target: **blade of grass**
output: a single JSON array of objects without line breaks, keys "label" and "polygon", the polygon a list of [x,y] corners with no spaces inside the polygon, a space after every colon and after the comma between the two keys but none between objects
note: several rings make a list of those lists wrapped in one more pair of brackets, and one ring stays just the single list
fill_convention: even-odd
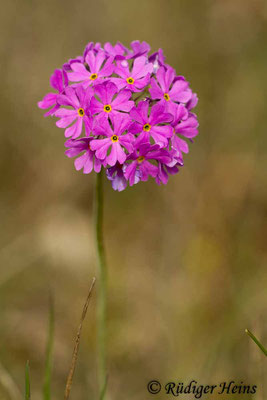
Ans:
[{"label": "blade of grass", "polygon": [[29,361],[27,361],[25,371],[25,400],[30,400],[31,396],[30,389],[30,374]]},{"label": "blade of grass", "polygon": [[254,334],[247,329],[245,329],[245,331],[261,350],[263,352],[266,357],[267,355],[267,351],[264,347],[258,340],[254,335]]},{"label": "blade of grass", "polygon": [[52,375],[53,357],[54,332],[55,319],[54,314],[55,314],[54,307],[54,300],[52,295],[50,292],[49,303],[49,315],[48,334],[46,350],[45,372],[43,388],[43,399],[46,400],[50,400],[51,398],[51,377]]},{"label": "blade of grass", "polygon": [[100,400],[104,400],[106,392],[108,380],[108,378],[106,375],[105,383],[100,394]]},{"label": "blade of grass", "polygon": [[79,326],[77,332],[75,342],[72,359],[70,369],[67,380],[65,390],[64,400],[68,400],[69,398],[71,388],[74,374],[77,362],[79,346],[80,342],[81,333],[83,324],[87,311],[91,296],[92,292],[96,279],[94,278],[93,277],[92,281],[88,294],[86,301],[84,305],[82,314]]}]

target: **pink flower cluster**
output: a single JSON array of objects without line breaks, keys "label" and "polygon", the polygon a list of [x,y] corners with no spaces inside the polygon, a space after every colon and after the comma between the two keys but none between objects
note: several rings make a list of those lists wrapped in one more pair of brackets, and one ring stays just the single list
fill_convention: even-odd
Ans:
[{"label": "pink flower cluster", "polygon": [[67,157],[76,157],[74,162],[75,168],[87,174],[93,170],[98,173],[104,168],[114,190],[123,191],[129,182],[130,186],[142,181],[147,181],[150,176],[155,178],[157,184],[167,184],[169,174],[175,174],[183,164],[183,154],[189,151],[187,139],[192,142],[194,137],[198,134],[198,123],[196,115],[191,111],[197,104],[198,99],[183,76],[177,76],[175,70],[165,62],[165,58],[161,49],[149,56],[150,46],[145,42],[133,41],[130,50],[119,42],[114,46],[107,42],[102,48],[100,43],[89,43],[86,47],[83,55],[70,60],[59,69],[55,70],[50,81],[51,85],[56,92],[48,93],[37,105],[43,109],[49,109],[44,116],[51,115],[59,118],[55,125],[65,129]]}]

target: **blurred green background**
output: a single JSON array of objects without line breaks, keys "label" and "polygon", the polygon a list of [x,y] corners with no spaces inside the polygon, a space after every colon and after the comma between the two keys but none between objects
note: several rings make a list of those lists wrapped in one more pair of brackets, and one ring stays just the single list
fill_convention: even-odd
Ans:
[{"label": "blurred green background", "polygon": [[[1,28],[0,43],[2,80],[0,96],[1,116],[1,144],[0,149],[1,179],[0,219],[1,223],[0,269],[0,400],[20,399],[12,380],[23,393],[25,361],[30,359],[32,380],[32,399],[41,400],[50,290],[54,293],[56,305],[56,329],[53,380],[53,399],[61,399],[71,358],[75,333],[91,279],[96,273],[94,239],[92,224],[92,203],[95,176],[76,172],[72,161],[64,157],[64,132],[56,127],[54,118],[44,119],[36,104],[49,90],[49,78],[52,72],[70,58],[82,53],[88,41],[121,41],[127,46],[134,39],[149,41],[153,51],[163,47],[169,63],[187,78],[199,97],[197,112],[200,124],[200,133],[185,159],[185,167],[163,188],[152,182],[140,184],[121,193],[114,192],[109,183],[105,181],[105,234],[109,268],[108,333],[109,399],[124,400],[150,399],[146,389],[147,382],[156,378],[163,384],[171,380],[187,382],[193,379],[205,384],[216,384],[230,379],[258,385],[257,395],[245,397],[260,400],[266,399],[266,361],[255,345],[243,332],[248,327],[267,345],[266,306],[267,295],[266,246],[267,187],[266,183],[267,69],[267,3],[263,0],[137,0],[60,1],[12,0],[1,4]],[[95,291],[84,327],[78,364],[71,397],[77,400],[97,399],[96,370]],[[167,398],[162,393],[157,399]]]}]

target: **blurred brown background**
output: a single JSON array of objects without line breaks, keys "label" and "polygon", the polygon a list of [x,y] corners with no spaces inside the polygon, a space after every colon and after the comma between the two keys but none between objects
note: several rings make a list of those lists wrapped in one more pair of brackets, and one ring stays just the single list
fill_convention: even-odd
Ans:
[{"label": "blurred brown background", "polygon": [[[65,158],[63,130],[56,128],[54,119],[44,119],[36,104],[49,90],[49,78],[52,72],[70,58],[82,53],[84,47],[88,41],[121,41],[127,45],[134,39],[149,41],[153,51],[160,47],[164,49],[168,62],[189,79],[200,100],[197,108],[200,124],[200,133],[185,160],[185,167],[163,187],[159,187],[153,182],[138,185],[121,193],[114,192],[107,180],[105,187],[105,235],[107,247],[109,275],[109,314],[108,327],[109,391],[110,399],[125,400],[150,399],[145,387],[148,381],[157,377],[163,384],[172,379],[185,382],[195,379],[200,383],[215,384],[229,379],[258,385],[257,395],[245,397],[263,400],[267,394],[267,387],[263,388],[266,375],[266,361],[254,344],[243,332],[248,327],[267,345],[266,308],[266,241],[267,187],[266,183],[267,69],[267,3],[263,0],[150,0],[46,1],[26,0],[6,2],[2,0],[0,45],[1,57],[1,144],[0,149],[1,181],[0,218],[1,222],[0,275],[0,399],[13,399],[4,387],[15,387],[8,381],[12,378],[22,393],[24,382],[24,367],[27,359],[31,361],[32,399],[41,399],[47,326],[49,290],[54,292],[56,304],[56,330],[53,381],[53,399],[63,398],[65,379],[70,363],[75,332],[91,278],[96,273],[94,241],[92,226],[92,201],[95,176],[75,172],[72,160]],[[96,399],[96,386],[95,293],[87,317],[82,338],[80,355],[72,393],[73,400]]]}]

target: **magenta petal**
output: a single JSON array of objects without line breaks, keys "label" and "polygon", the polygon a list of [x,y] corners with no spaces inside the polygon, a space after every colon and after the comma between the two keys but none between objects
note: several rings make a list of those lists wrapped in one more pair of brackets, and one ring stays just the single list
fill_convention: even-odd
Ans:
[{"label": "magenta petal", "polygon": [[198,125],[199,125],[197,120],[196,117],[192,116],[186,120],[179,122],[175,128],[175,132],[180,134],[188,138],[192,138],[196,136],[198,133]]},{"label": "magenta petal", "polygon": [[102,165],[101,161],[97,158],[95,156],[94,165],[94,171],[97,173],[99,173],[101,169]]},{"label": "magenta petal", "polygon": [[184,105],[180,104],[178,105],[176,105],[176,106],[173,113],[174,118],[172,124],[174,126],[176,126],[180,120],[188,118],[188,111],[186,107]]},{"label": "magenta petal", "polygon": [[70,147],[72,148],[68,148],[65,152],[66,156],[72,158],[70,157],[74,157],[81,153],[81,152],[85,150],[84,148],[78,147]]},{"label": "magenta petal", "polygon": [[116,78],[110,78],[110,81],[115,84],[118,90],[122,90],[123,89],[127,86],[128,86],[126,79]]},{"label": "magenta petal", "polygon": [[142,131],[140,135],[137,138],[135,143],[137,147],[138,146],[140,146],[138,145],[144,142],[149,142],[149,133],[145,131]]},{"label": "magenta petal", "polygon": [[[67,74],[69,79],[72,81],[77,81],[82,80],[89,79],[90,75],[88,71],[82,63],[80,63],[76,62],[78,63],[73,63],[71,64],[71,68],[73,72],[71,72]],[[77,79],[72,79],[75,78]]]},{"label": "magenta petal", "polygon": [[[107,161],[110,166],[114,166],[116,163],[118,159],[118,147],[120,147],[121,146],[117,143],[112,143],[111,151],[108,157],[107,156]],[[126,156],[125,157],[126,159]]]},{"label": "magenta petal", "polygon": [[79,157],[74,161],[75,169],[77,170],[81,170],[83,168],[85,163],[87,159],[87,155],[85,152],[83,155]]},{"label": "magenta petal", "polygon": [[169,139],[172,135],[172,127],[170,126],[155,126],[150,130],[151,135],[155,141],[155,143],[160,145],[160,147],[166,147],[168,144],[168,137]]},{"label": "magenta petal", "polygon": [[113,74],[114,68],[113,61],[113,57],[110,57],[106,62],[103,68],[102,69],[98,74],[99,77],[108,77]]},{"label": "magenta petal", "polygon": [[118,62],[117,65],[114,70],[114,73],[118,75],[122,78],[126,80],[130,75],[129,66],[128,67],[128,62],[124,60],[124,62]]},{"label": "magenta petal", "polygon": [[135,122],[131,124],[128,130],[133,134],[137,134],[141,132],[142,132],[143,126],[144,125],[137,122]]},{"label": "magenta petal", "polygon": [[74,139],[80,136],[82,129],[82,125],[83,123],[82,118],[78,117],[76,122],[71,126],[65,130],[65,136],[68,137],[72,137]]},{"label": "magenta petal", "polygon": [[161,88],[164,93],[169,91],[169,87],[166,86],[165,79],[165,74],[166,72],[164,67],[160,67],[156,74],[157,80],[158,81]]},{"label": "magenta petal", "polygon": [[144,124],[148,122],[148,112],[149,104],[147,101],[143,101],[139,103],[137,107],[133,107],[130,112],[130,117],[135,121],[136,121],[143,126]]},{"label": "magenta petal", "polygon": [[173,128],[169,125],[165,125],[163,126],[153,126],[151,129],[151,133],[153,132],[158,134],[166,138],[171,138],[173,133]]},{"label": "magenta petal", "polygon": [[135,184],[135,175],[137,167],[137,161],[134,161],[126,167],[124,175],[127,180],[129,180],[129,185],[132,186]]},{"label": "magenta petal", "polygon": [[[94,135],[100,135],[109,136],[109,137],[113,135],[113,131],[106,117],[104,115],[103,117],[99,117],[94,119],[93,127],[92,130]],[[105,112],[104,114],[106,114]]]},{"label": "magenta petal", "polygon": [[90,145],[91,149],[95,151],[95,150],[99,150],[100,149],[108,143],[112,143],[111,142],[109,138],[104,138],[106,139],[93,139],[90,143]]},{"label": "magenta petal", "polygon": [[[119,113],[119,114],[113,117],[113,119],[114,133],[118,134],[122,134],[123,132],[127,130],[131,122],[130,118],[127,115]],[[126,136],[127,135],[123,136],[126,137]]]},{"label": "magenta petal", "polygon": [[74,110],[68,109],[62,108],[60,109],[55,112],[55,116],[58,117],[68,117],[73,116],[77,117],[77,115],[78,115],[76,110]]},{"label": "magenta petal", "polygon": [[173,68],[172,67],[168,67],[165,74],[165,83],[167,91],[168,91],[175,78],[175,72]]},{"label": "magenta petal", "polygon": [[96,150],[96,156],[101,160],[103,160],[106,156],[107,152],[109,148],[112,144],[111,140],[108,138],[104,139],[95,139],[91,141],[90,145],[92,150]]},{"label": "magenta petal", "polygon": [[51,107],[56,103],[58,95],[54,93],[48,93],[48,94],[44,96],[44,98],[40,101],[38,103],[38,107],[42,109],[46,109]]},{"label": "magenta petal", "polygon": [[60,106],[57,104],[48,111],[44,114],[44,117],[55,115],[53,114],[58,110]]},{"label": "magenta petal", "polygon": [[150,113],[149,122],[152,125],[160,124],[164,123],[168,123],[172,122],[173,118],[172,114],[168,113],[166,113],[166,103],[162,103],[155,104],[152,108]]},{"label": "magenta petal", "polygon": [[147,74],[146,76],[140,79],[136,80],[135,81],[134,85],[129,85],[128,84],[128,88],[130,88],[130,86],[132,86],[136,87],[136,89],[140,90],[142,89],[149,84],[150,80],[150,74]]},{"label": "magenta petal", "polygon": [[147,58],[143,56],[136,58],[134,61],[132,72],[132,76],[136,79],[143,77],[149,73],[152,73],[153,69],[153,65],[151,63],[147,63]]},{"label": "magenta petal", "polygon": [[75,91],[72,87],[67,87],[65,90],[66,96],[68,99],[70,104],[73,105],[74,108],[79,108],[80,106],[80,104]]},{"label": "magenta petal", "polygon": [[106,55],[104,51],[99,51],[95,58],[94,72],[97,73],[100,71],[102,65],[106,58]]},{"label": "magenta petal", "polygon": [[93,164],[94,166],[93,159],[93,153],[91,151],[87,151],[87,158],[84,165],[84,171],[83,169],[84,174],[90,174],[93,169]]},{"label": "magenta petal", "polygon": [[160,162],[159,166],[157,179],[156,180],[157,184],[164,183],[162,184],[167,184],[168,180],[168,175],[164,168],[162,164]]},{"label": "magenta petal", "polygon": [[189,148],[188,145],[185,140],[181,139],[175,135],[172,138],[172,143],[173,147],[179,151],[179,152],[182,151],[183,153],[187,153],[189,152]]},{"label": "magenta petal", "polygon": [[115,84],[111,82],[105,82],[102,84],[98,84],[100,85],[95,86],[95,95],[99,97],[103,104],[110,104],[112,99],[117,92],[118,90]]},{"label": "magenta petal", "polygon": [[128,101],[128,100],[131,96],[131,91],[128,90],[124,90],[120,92],[112,103],[112,108],[116,110],[128,112],[131,110],[134,105],[134,102],[132,101]]},{"label": "magenta petal", "polygon": [[188,87],[188,83],[184,81],[180,80],[179,80],[175,82],[172,88],[169,93],[171,100],[185,103],[189,101],[190,100],[192,96],[192,92],[191,91]]},{"label": "magenta petal", "polygon": [[151,87],[149,89],[150,94],[152,99],[160,99],[162,98],[164,93],[163,92],[160,88],[156,82],[154,78],[152,78],[150,83]]},{"label": "magenta petal", "polygon": [[144,162],[140,164],[140,170],[142,175],[141,176],[141,180],[147,180],[149,175],[153,176],[151,177],[156,177],[156,176],[158,172],[158,167],[152,164],[148,161],[145,160]]},{"label": "magenta petal", "polygon": [[90,110],[92,114],[98,113],[102,111],[103,111],[103,104],[98,101],[95,97],[92,97],[91,101],[90,102]]},{"label": "magenta petal", "polygon": [[62,117],[60,120],[56,121],[56,126],[58,126],[60,128],[65,128],[71,124],[77,117],[78,119],[77,113],[75,116],[73,115],[65,117]]},{"label": "magenta petal", "polygon": [[191,98],[187,104],[188,111],[189,110],[190,110],[194,108],[198,103],[198,98],[196,93],[193,93],[192,97]]},{"label": "magenta petal", "polygon": [[62,71],[60,69],[56,69],[52,75],[50,79],[50,81],[51,87],[52,87],[60,93],[62,92],[64,87],[63,84],[63,80]]},{"label": "magenta petal", "polygon": [[96,57],[93,51],[89,51],[86,56],[85,60],[89,66],[90,70],[91,75],[92,73],[96,73]]},{"label": "magenta petal", "polygon": [[126,155],[123,149],[119,143],[116,143],[117,159],[120,164],[123,164],[124,163],[126,159]]}]

